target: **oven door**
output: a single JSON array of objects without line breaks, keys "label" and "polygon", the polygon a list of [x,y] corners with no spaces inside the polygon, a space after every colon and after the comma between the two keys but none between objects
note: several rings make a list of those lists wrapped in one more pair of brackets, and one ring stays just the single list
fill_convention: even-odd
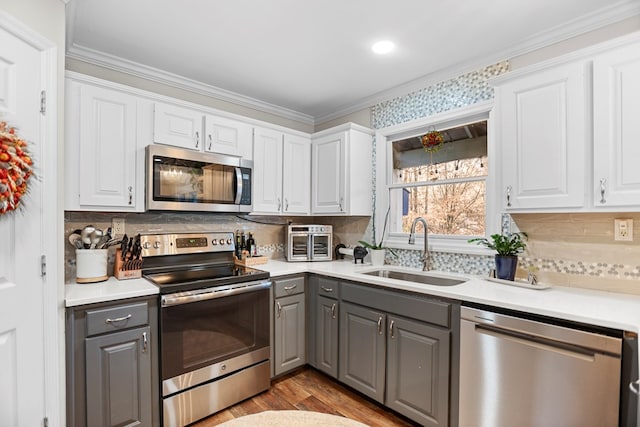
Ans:
[{"label": "oven door", "polygon": [[269,358],[269,295],[270,281],[257,281],[166,295],[161,296],[160,330],[161,334],[161,374],[163,385],[163,397],[208,381],[234,372]]}]

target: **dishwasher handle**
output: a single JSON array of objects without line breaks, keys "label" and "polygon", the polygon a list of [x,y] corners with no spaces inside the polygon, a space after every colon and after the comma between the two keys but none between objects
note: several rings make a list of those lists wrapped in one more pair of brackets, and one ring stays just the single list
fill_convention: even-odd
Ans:
[{"label": "dishwasher handle", "polygon": [[594,362],[596,353],[593,350],[562,342],[531,335],[517,331],[509,330],[487,325],[475,324],[475,332],[491,336],[498,339],[504,339],[541,350],[546,351],[550,351],[567,356],[580,359],[585,361]]}]

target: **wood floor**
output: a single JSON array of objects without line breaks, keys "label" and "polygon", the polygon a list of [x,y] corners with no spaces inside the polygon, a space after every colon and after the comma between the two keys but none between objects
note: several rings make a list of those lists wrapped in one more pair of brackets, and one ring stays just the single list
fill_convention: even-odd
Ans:
[{"label": "wood floor", "polygon": [[340,384],[331,378],[312,368],[306,367],[272,381],[270,390],[195,423],[191,427],[210,427],[235,418],[268,410],[305,410],[344,416],[374,427],[405,426],[413,426],[417,425],[375,403],[362,395]]}]

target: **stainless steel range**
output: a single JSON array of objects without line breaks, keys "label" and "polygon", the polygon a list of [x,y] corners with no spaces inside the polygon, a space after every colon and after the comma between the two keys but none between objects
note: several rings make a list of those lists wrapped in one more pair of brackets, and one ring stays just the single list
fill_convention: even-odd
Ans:
[{"label": "stainless steel range", "polygon": [[270,282],[268,273],[254,269],[234,265],[234,234],[230,232],[142,235],[141,239],[144,261],[143,275],[160,288],[160,374],[164,426],[184,426],[268,389],[270,385],[269,308]]}]

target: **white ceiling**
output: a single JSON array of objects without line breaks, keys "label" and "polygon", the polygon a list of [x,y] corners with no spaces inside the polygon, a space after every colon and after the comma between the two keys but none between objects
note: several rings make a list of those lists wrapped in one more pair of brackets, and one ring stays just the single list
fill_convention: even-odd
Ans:
[{"label": "white ceiling", "polygon": [[[482,0],[75,0],[67,5],[67,56],[234,101],[310,123],[317,122],[379,102],[418,82],[443,73],[460,72],[483,66],[638,13],[640,0]],[[377,56],[370,51],[371,43],[384,38],[394,41],[398,49],[386,56]]]}]

